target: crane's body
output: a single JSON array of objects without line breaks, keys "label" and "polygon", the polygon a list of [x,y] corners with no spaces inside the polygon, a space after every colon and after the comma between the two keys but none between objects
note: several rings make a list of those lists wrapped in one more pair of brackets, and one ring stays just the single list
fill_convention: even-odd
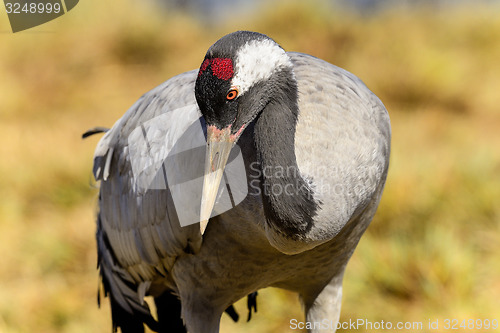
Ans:
[{"label": "crane's body", "polygon": [[[96,149],[94,172],[97,180],[101,180],[97,241],[100,267],[104,285],[111,298],[114,324],[126,331],[140,330],[143,322],[158,330],[143,301],[145,295],[159,297],[166,293],[179,297],[182,317],[190,333],[218,332],[220,317],[226,308],[241,298],[261,288],[272,286],[298,292],[304,304],[307,321],[316,322],[329,318],[335,325],[339,317],[344,269],[361,236],[375,214],[386,179],[390,146],[390,127],[388,115],[382,103],[360,80],[346,71],[311,56],[287,52],[297,86],[298,113],[289,120],[281,122],[290,112],[283,109],[268,109],[246,122],[236,139],[244,161],[248,195],[231,209],[210,219],[205,231],[197,224],[180,227],[171,193],[168,189],[140,191],[134,186],[131,157],[130,135],[134,129],[167,111],[194,105],[204,131],[210,132],[211,115],[200,113],[195,96],[195,87],[201,75],[197,70],[178,75],[146,94],[106,133]],[[206,164],[205,159],[193,154],[193,163]],[[181,126],[184,121],[181,115],[174,121]],[[241,95],[250,93],[238,86]],[[299,224],[288,222],[295,217]]]}]

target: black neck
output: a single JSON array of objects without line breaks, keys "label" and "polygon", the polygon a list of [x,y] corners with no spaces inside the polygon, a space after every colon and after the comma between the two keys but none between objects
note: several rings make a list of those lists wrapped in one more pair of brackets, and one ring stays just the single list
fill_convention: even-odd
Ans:
[{"label": "black neck", "polygon": [[316,212],[317,206],[314,200],[312,191],[308,183],[300,174],[297,164],[295,153],[295,133],[298,116],[298,97],[297,84],[291,72],[284,72],[278,83],[273,84],[273,98],[266,106],[257,119],[254,133],[258,159],[261,169],[261,186],[264,208],[269,225],[282,234],[290,238],[299,238],[312,228],[312,219]]}]

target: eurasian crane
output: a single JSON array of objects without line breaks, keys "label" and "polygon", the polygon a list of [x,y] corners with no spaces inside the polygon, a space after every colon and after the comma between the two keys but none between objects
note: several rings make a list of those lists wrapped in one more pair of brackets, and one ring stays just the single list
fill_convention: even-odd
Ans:
[{"label": "eurasian crane", "polygon": [[[353,74],[310,55],[285,51],[272,39],[260,33],[240,31],[224,36],[210,47],[199,69],[177,75],[141,97],[105,135],[98,144],[94,158],[94,176],[101,181],[97,225],[98,263],[105,293],[110,296],[114,329],[120,327],[123,332],[143,332],[143,322],[154,330],[168,332],[218,333],[221,314],[237,300],[262,288],[271,286],[298,292],[304,307],[306,321],[313,323],[329,319],[333,332],[339,319],[344,269],[358,242],[374,215],[382,195],[389,163],[391,130],[388,113],[380,100]],[[148,295],[154,296],[159,320],[153,319],[143,297]]]}]

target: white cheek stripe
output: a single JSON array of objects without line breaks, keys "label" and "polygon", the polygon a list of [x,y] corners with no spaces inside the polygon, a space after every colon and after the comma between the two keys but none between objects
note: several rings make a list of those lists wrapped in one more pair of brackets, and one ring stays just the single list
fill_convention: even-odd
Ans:
[{"label": "white cheek stripe", "polygon": [[235,64],[235,74],[231,82],[233,87],[237,87],[239,91],[239,95],[243,95],[252,86],[259,81],[267,79],[277,70],[286,67],[292,67],[291,61],[286,52],[273,41],[265,39],[266,40],[253,40],[244,45],[237,53]]}]

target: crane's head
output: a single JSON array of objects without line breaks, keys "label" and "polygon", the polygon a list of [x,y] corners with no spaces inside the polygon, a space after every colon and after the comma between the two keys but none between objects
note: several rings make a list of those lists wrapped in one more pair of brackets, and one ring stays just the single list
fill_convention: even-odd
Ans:
[{"label": "crane's head", "polygon": [[265,107],[275,96],[274,92],[279,89],[282,72],[293,76],[291,60],[283,49],[269,37],[260,33],[245,31],[238,31],[225,36],[210,47],[199,70],[195,88],[196,99],[207,125],[207,148],[203,191],[202,196],[200,223],[202,235],[206,227],[214,205],[218,189],[231,148],[237,141],[246,127],[263,111]]}]

